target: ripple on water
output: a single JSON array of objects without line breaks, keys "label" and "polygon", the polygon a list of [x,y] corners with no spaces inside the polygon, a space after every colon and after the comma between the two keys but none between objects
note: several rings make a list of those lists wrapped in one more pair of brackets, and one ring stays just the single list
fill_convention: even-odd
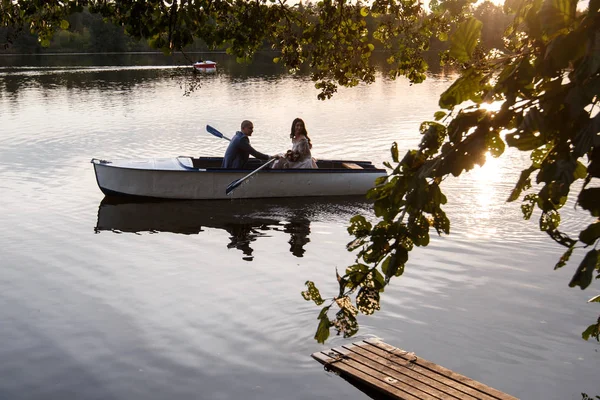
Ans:
[{"label": "ripple on water", "polygon": [[[274,391],[282,387],[292,398],[357,396],[356,390],[341,380],[325,378],[309,354],[372,335],[523,398],[577,395],[595,380],[596,344],[579,340],[584,324],[598,317],[595,308],[586,308],[587,293],[567,288],[574,268],[551,271],[562,251],[537,226],[538,215],[523,224],[519,202],[505,204],[513,183],[530,161],[507,151],[502,160],[441,184],[450,202],[443,207],[452,222],[450,236],[433,236],[427,249],[415,248],[403,276],[393,281],[382,296],[382,309],[371,316],[359,316],[362,331],[352,339],[333,335],[325,346],[313,340],[321,307],[301,299],[306,280],[314,280],[325,298],[338,293],[335,272],[353,263],[355,255],[346,251],[348,218],[356,212],[373,217],[370,207],[354,203],[313,201],[306,199],[241,203],[229,200],[219,207],[199,202],[105,207],[94,177],[90,158],[162,157],[180,155],[222,156],[228,142],[205,133],[207,123],[231,137],[243,119],[253,119],[256,129],[251,144],[265,152],[282,152],[289,147],[290,122],[298,116],[305,120],[318,158],[370,159],[378,165],[391,158],[390,145],[396,140],[401,155],[418,143],[419,121],[431,119],[440,93],[451,83],[447,78],[409,87],[407,82],[380,80],[373,85],[339,91],[331,102],[318,102],[313,82],[303,77],[277,79],[231,76],[227,71],[202,79],[202,89],[186,97],[168,69],[131,69],[110,66],[68,71],[0,71],[2,128],[0,132],[1,246],[0,302],[1,340],[0,390],[14,398],[69,398],[76,392],[79,398],[192,398],[200,393],[209,398],[280,398]],[[568,204],[562,211],[564,228],[576,231],[586,220]]]}]

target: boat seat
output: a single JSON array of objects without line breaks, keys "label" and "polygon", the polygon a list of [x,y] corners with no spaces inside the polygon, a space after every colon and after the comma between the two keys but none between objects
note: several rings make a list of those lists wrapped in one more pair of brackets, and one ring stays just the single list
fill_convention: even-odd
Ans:
[{"label": "boat seat", "polygon": [[355,163],[349,162],[343,162],[342,165],[344,168],[351,169],[362,169],[364,168]]}]

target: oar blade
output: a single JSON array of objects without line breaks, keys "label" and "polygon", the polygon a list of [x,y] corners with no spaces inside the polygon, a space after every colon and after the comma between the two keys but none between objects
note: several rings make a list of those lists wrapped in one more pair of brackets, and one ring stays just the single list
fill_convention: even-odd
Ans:
[{"label": "oar blade", "polygon": [[228,195],[234,190],[238,187],[240,186],[243,181],[243,179],[239,179],[232,182],[227,186],[226,191],[226,195]]},{"label": "oar blade", "polygon": [[224,137],[222,133],[213,127],[209,125],[206,125],[206,131],[217,137],[222,138]]}]

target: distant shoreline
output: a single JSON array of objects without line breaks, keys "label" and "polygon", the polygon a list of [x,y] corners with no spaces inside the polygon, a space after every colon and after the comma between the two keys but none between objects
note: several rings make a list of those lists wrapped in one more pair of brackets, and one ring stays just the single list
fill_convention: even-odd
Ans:
[{"label": "distant shoreline", "polygon": [[[0,53],[0,57],[7,56],[53,56],[96,55],[166,55],[159,51],[141,51],[139,52],[61,52],[43,53],[45,52],[37,53]],[[226,51],[192,51],[190,52],[185,52],[185,54],[226,54]],[[183,54],[179,52],[172,55]]]}]

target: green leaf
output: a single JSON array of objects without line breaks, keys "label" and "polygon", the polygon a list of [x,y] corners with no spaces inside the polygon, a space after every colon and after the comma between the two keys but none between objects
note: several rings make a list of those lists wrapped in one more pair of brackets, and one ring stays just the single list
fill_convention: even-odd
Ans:
[{"label": "green leaf", "polygon": [[600,221],[591,224],[584,230],[579,234],[579,240],[587,245],[591,245],[600,238]]},{"label": "green leaf", "polygon": [[595,178],[600,178],[600,145],[598,145],[590,155],[589,158],[590,161],[588,165],[587,171],[590,177]]},{"label": "green leaf", "polygon": [[333,325],[329,319],[326,313],[321,313],[319,319],[320,321],[316,332],[314,337],[317,342],[323,344],[328,339],[330,332],[330,327]]},{"label": "green leaf", "polygon": [[535,205],[538,201],[539,200],[538,195],[534,194],[530,194],[524,197],[521,207],[521,211],[522,209],[524,219],[527,220],[531,218]]},{"label": "green leaf", "polygon": [[585,340],[589,340],[590,336],[595,337],[599,342],[600,340],[600,320],[598,323],[590,325],[582,334],[582,338]]},{"label": "green leaf", "polygon": [[550,210],[541,214],[540,219],[540,230],[545,231],[552,230],[556,230],[560,224],[561,218],[558,212],[554,210]]},{"label": "green leaf", "polygon": [[482,76],[480,72],[473,68],[469,68],[463,72],[462,76],[457,79],[440,97],[439,102],[439,106],[444,109],[451,109],[455,106],[469,100],[476,102],[481,102],[481,82]]},{"label": "green leaf", "polygon": [[505,0],[504,3],[504,12],[507,14],[513,14],[524,4],[523,0]]},{"label": "green leaf", "polygon": [[532,172],[538,169],[533,165],[526,169],[521,172],[520,177],[518,181],[506,202],[511,202],[517,200],[520,196],[523,190],[527,190],[531,187],[530,176]]},{"label": "green leaf", "polygon": [[317,305],[321,305],[324,301],[321,296],[319,291],[316,287],[313,281],[306,281],[305,285],[309,288],[301,293],[304,299],[308,301],[312,300]]},{"label": "green leaf", "polygon": [[564,266],[568,261],[575,247],[573,246],[571,246],[561,257],[559,260],[559,262],[555,265],[554,270],[556,270]]},{"label": "green leaf", "polygon": [[70,26],[68,21],[66,20],[61,20],[60,24],[60,28],[63,30],[67,30],[69,27]]},{"label": "green leaf", "polygon": [[404,271],[404,265],[408,260],[408,253],[405,248],[399,247],[401,248],[397,248],[395,252],[386,258],[382,265],[382,270],[385,276],[387,282],[391,277],[398,276],[402,275]]},{"label": "green leaf", "polygon": [[326,317],[328,312],[331,307],[331,305],[328,306],[324,307],[323,307],[320,312],[317,318],[318,319],[320,320],[321,319],[324,317]]},{"label": "green leaf", "polygon": [[569,68],[569,64],[571,64],[585,55],[587,41],[581,32],[577,31],[564,35],[560,35],[550,42],[544,56],[544,61],[548,66],[557,70]]},{"label": "green leaf", "polygon": [[359,291],[357,295],[356,302],[358,310],[362,313],[366,315],[372,315],[375,311],[380,310],[380,295],[379,290],[372,288],[366,287],[362,287]]},{"label": "green leaf", "polygon": [[[577,133],[575,141],[575,150],[574,152],[576,157],[580,157],[589,152],[593,147],[600,149],[600,145],[595,143],[598,141],[598,132],[600,132],[600,114],[597,114],[594,118],[590,119],[578,133]],[[598,39],[600,42],[600,35]]]},{"label": "green leaf", "polygon": [[530,108],[524,118],[519,128],[519,132],[533,133],[537,133],[541,131],[544,124],[544,116],[541,111],[537,108]]},{"label": "green leaf", "polygon": [[531,152],[530,159],[531,159],[533,163],[532,168],[539,168],[546,157],[548,153],[552,146],[548,144],[535,149]]},{"label": "green leaf", "polygon": [[487,149],[494,158],[498,158],[504,153],[505,149],[505,144],[498,133],[496,132],[489,135],[486,138]]},{"label": "green leaf", "polygon": [[360,247],[364,245],[366,241],[365,240],[364,238],[357,238],[347,244],[346,247],[348,251],[353,251]]},{"label": "green leaf", "polygon": [[358,323],[354,314],[353,311],[347,308],[341,308],[336,315],[336,319],[333,323],[338,332],[343,333],[343,337],[347,338],[352,336],[358,332]]},{"label": "green leaf", "polygon": [[458,62],[468,62],[471,58],[474,50],[477,45],[481,32],[482,26],[483,26],[482,22],[473,17],[461,23],[451,38],[451,45],[449,53],[451,57],[455,58]]},{"label": "green leaf", "polygon": [[[435,213],[434,214],[434,225],[433,225],[439,236],[443,233],[448,234],[450,233],[450,221],[447,217],[445,213],[440,210]],[[446,201],[444,199],[443,205]]]},{"label": "green leaf", "polygon": [[569,284],[570,288],[571,287],[579,286],[582,290],[586,288],[591,284],[594,270],[597,268],[598,260],[598,251],[594,249],[589,251],[584,258],[580,264],[577,270]]},{"label": "green leaf", "polygon": [[[377,178],[376,177],[375,184],[377,186],[385,184],[388,178],[387,176],[381,176]],[[390,166],[389,166],[390,168],[392,167]]]},{"label": "green leaf", "polygon": [[394,142],[392,145],[391,149],[391,153],[393,161],[397,163],[398,161],[398,146],[397,142]]},{"label": "green leaf", "polygon": [[438,111],[434,114],[434,118],[437,122],[438,121],[447,115],[447,113],[443,111]]},{"label": "green leaf", "polygon": [[515,147],[522,151],[528,151],[533,150],[545,144],[547,140],[541,135],[537,135],[533,132],[518,132],[514,133],[506,134],[505,139],[507,144],[511,147]]},{"label": "green leaf", "polygon": [[369,266],[362,264],[356,264],[347,268],[345,272],[345,276],[348,282],[347,286],[349,289],[353,289],[364,283],[369,273]]},{"label": "green leaf", "polygon": [[568,27],[574,21],[576,13],[577,0],[545,0],[544,4],[540,12],[541,23],[545,31],[551,35],[560,30]]},{"label": "green leaf", "polygon": [[426,160],[426,156],[422,152],[415,150],[409,150],[400,162],[404,170],[408,169],[415,170],[419,168],[423,165]]},{"label": "green leaf", "polygon": [[357,237],[363,237],[369,234],[372,227],[371,223],[367,221],[365,217],[361,215],[355,215],[350,220],[350,225],[348,228],[348,233]]},{"label": "green leaf", "polygon": [[371,273],[370,280],[368,283],[368,287],[378,290],[378,291],[383,292],[386,285],[386,283],[385,279],[381,273],[376,269],[374,269]]},{"label": "green leaf", "polygon": [[430,121],[424,121],[420,127],[420,131],[423,136],[419,145],[419,149],[426,155],[432,155],[436,153],[441,145],[442,145],[446,135],[446,130],[445,126],[436,122]]},{"label": "green leaf", "polygon": [[600,201],[597,200],[600,199],[600,188],[589,188],[581,191],[578,197],[578,204],[583,208],[590,211],[591,215],[595,217],[600,217]]}]

